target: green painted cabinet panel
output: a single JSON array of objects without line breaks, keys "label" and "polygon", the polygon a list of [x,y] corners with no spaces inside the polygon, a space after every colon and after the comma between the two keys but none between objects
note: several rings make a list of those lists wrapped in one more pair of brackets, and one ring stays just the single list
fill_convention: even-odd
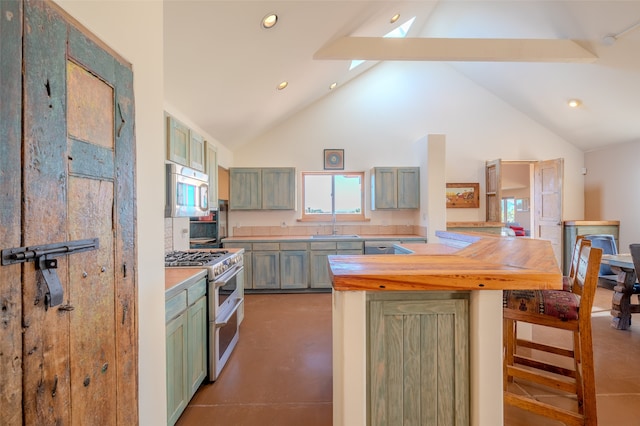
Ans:
[{"label": "green painted cabinet panel", "polygon": [[295,210],[295,168],[230,168],[230,198],[229,209],[234,210]]},{"label": "green painted cabinet panel", "polygon": [[419,167],[375,167],[371,172],[372,210],[381,209],[418,209],[420,206]]},{"label": "green painted cabinet panel", "polygon": [[329,255],[334,255],[337,253],[335,249],[331,250],[312,250],[310,253],[310,266],[311,270],[310,285],[311,288],[331,288],[332,285],[329,273],[328,258]]},{"label": "green painted cabinet panel", "polygon": [[280,289],[280,251],[255,251],[252,253],[253,259],[253,289]]},{"label": "green painted cabinet panel", "polygon": [[167,389],[167,411],[168,425],[174,425],[186,407],[189,401],[204,380],[207,374],[207,326],[206,277],[204,277],[165,301],[166,332],[166,349],[167,369],[166,373]]},{"label": "green painted cabinet panel", "polygon": [[192,130],[190,130],[189,161],[189,167],[200,171],[205,172],[205,142],[203,137]]},{"label": "green painted cabinet panel", "polygon": [[188,343],[187,350],[188,356],[187,360],[188,384],[188,399],[191,399],[207,375],[207,316],[206,297],[200,297],[188,310],[188,322],[187,326],[188,334]]},{"label": "green painted cabinet panel", "polygon": [[187,353],[188,340],[187,321],[187,314],[183,313],[171,321],[166,326],[166,349],[167,371],[167,411],[168,425],[174,425],[186,407],[189,401],[187,385],[188,368],[187,363],[188,354]]},{"label": "green painted cabinet panel", "polygon": [[185,166],[189,166],[189,147],[190,141],[189,128],[171,116],[167,116],[167,135],[168,139],[167,156],[168,160],[181,164]]},{"label": "green painted cabinet panel", "polygon": [[[468,299],[430,299],[430,295],[421,296],[404,294],[397,300],[370,300],[368,328],[369,338],[369,405],[368,410],[369,424],[373,426],[416,425],[431,425],[448,426],[469,424],[469,354]],[[393,297],[394,293],[382,295]]]},{"label": "green painted cabinet panel", "polygon": [[287,250],[280,252],[281,271],[280,284],[282,289],[308,288],[309,284],[309,269],[308,252],[305,250]]},{"label": "green painted cabinet panel", "polygon": [[229,210],[254,210],[261,209],[262,205],[261,170],[254,168],[230,168],[229,172],[230,182],[230,191]]},{"label": "green painted cabinet panel", "polygon": [[295,210],[295,168],[268,168],[262,170],[262,199],[263,203],[262,208],[269,210]]},{"label": "green painted cabinet panel", "polygon": [[217,150],[215,146],[209,142],[205,142],[205,172],[209,177],[209,198],[211,207],[217,206],[218,194],[218,173]]},{"label": "green painted cabinet panel", "polygon": [[416,168],[397,168],[397,175],[398,182],[397,189],[397,209],[418,209],[420,205],[419,168],[415,167]]}]

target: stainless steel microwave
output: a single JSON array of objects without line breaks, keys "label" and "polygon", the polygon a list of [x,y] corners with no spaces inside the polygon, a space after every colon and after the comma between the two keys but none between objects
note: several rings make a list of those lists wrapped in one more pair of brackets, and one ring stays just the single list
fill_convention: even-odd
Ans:
[{"label": "stainless steel microwave", "polygon": [[165,217],[195,217],[204,216],[209,214],[209,190],[208,175],[193,169],[188,168],[174,163],[166,163],[166,178]]}]

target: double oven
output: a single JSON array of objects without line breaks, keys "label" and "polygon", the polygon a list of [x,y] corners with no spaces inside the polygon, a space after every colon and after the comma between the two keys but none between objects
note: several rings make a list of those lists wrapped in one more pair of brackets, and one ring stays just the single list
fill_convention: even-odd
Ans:
[{"label": "double oven", "polygon": [[215,381],[219,376],[236,345],[239,338],[239,327],[243,318],[244,288],[243,255],[243,249],[222,250],[218,249],[205,250],[175,251],[165,254],[165,267],[202,267],[207,269],[208,275],[207,293],[208,337],[208,376],[210,381]]}]

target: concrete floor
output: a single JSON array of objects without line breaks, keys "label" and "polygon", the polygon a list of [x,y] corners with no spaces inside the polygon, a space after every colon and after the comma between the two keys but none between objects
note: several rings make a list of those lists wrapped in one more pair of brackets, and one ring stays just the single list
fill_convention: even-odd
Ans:
[{"label": "concrete floor", "polygon": [[[242,326],[239,343],[219,379],[213,384],[204,384],[198,391],[176,425],[185,426],[209,424],[219,426],[332,426],[331,294],[321,294],[285,294],[247,295],[245,299],[245,320]],[[640,424],[640,371],[632,366],[640,360],[640,316],[635,316],[630,330],[621,331],[610,328],[611,289],[598,288],[593,312],[594,342],[598,419],[601,426],[634,426]],[[505,426],[548,426],[562,424],[507,406],[505,413]],[[569,408],[576,405],[574,400],[543,389],[515,383],[519,390],[551,403],[556,403]],[[533,332],[536,339],[568,340],[565,335],[537,328]]]}]

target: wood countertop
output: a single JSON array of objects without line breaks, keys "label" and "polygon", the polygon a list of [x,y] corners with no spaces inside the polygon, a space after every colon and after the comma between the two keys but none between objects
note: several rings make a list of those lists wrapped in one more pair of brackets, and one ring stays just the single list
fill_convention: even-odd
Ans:
[{"label": "wood countertop", "polygon": [[449,232],[438,232],[439,244],[426,244],[424,250],[405,255],[329,256],[329,265],[334,291],[370,291],[477,290],[530,289],[562,289],[562,276],[549,241],[525,238],[492,236],[488,234],[469,234]]},{"label": "wood countertop", "polygon": [[169,298],[188,286],[194,283],[203,277],[207,275],[207,270],[203,268],[186,268],[176,267],[174,268],[165,268],[165,297]]},{"label": "wood countertop", "polygon": [[565,226],[611,226],[611,225],[615,226],[621,223],[618,221],[614,221],[606,220],[608,221],[600,220],[595,221],[579,220],[571,220],[569,221],[565,221],[563,222]]}]

